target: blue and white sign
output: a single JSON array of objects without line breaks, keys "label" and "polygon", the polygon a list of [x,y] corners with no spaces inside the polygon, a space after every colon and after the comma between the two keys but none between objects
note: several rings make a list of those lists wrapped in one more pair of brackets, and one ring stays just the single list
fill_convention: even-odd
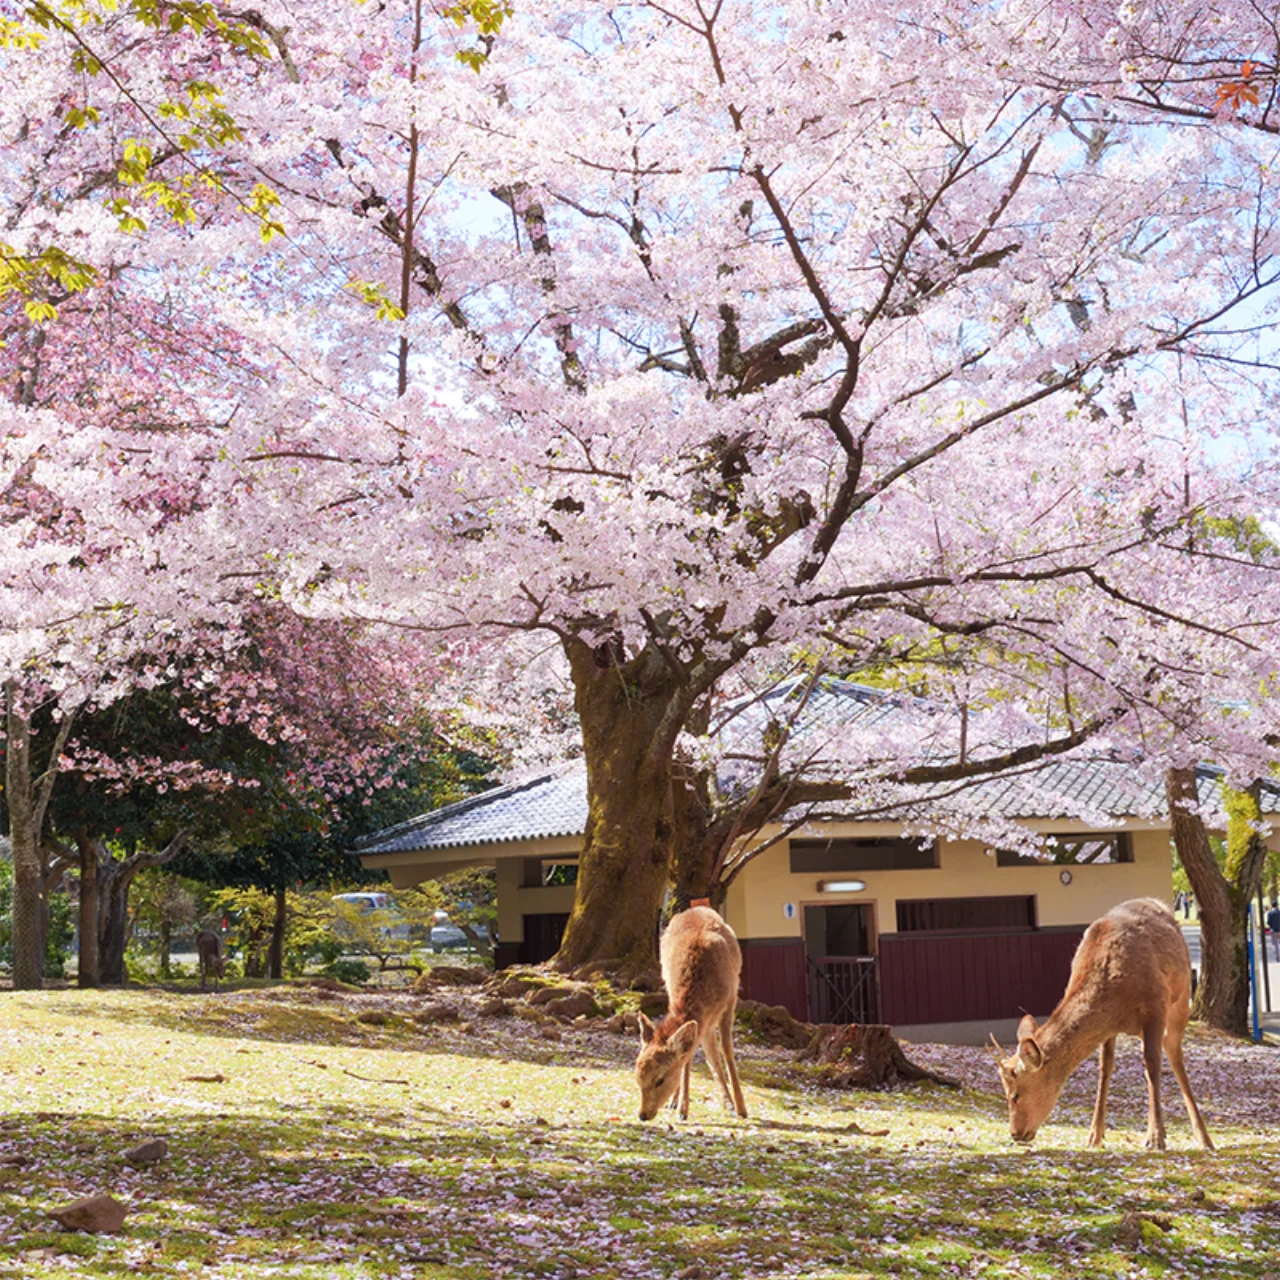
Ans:
[{"label": "blue and white sign", "polygon": [[791,902],[783,903],[783,914],[785,919],[793,919],[796,914],[796,908],[795,904]]}]

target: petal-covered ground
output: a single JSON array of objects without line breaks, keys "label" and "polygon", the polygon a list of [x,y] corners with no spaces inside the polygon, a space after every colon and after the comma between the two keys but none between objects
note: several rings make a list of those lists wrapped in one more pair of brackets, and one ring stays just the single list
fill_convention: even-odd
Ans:
[{"label": "petal-covered ground", "polygon": [[[697,1067],[691,1122],[637,1122],[631,1038],[567,1027],[558,1040],[513,1017],[423,1027],[411,1019],[424,1000],[411,995],[351,996],[293,988],[203,995],[142,991],[0,994],[0,1276],[202,1276],[210,1280],[577,1277],[1051,1277],[1280,1277],[1280,1056],[1203,1034],[1188,1043],[1189,1066],[1218,1152],[1196,1151],[1172,1077],[1165,1079],[1171,1150],[1144,1151],[1145,1095],[1137,1043],[1121,1041],[1107,1151],[1084,1149],[1095,1070],[1083,1065],[1032,1150],[1013,1147],[994,1069],[981,1049],[914,1047],[911,1055],[966,1082],[960,1093],[930,1085],[884,1094],[837,1094],[814,1089],[780,1051],[741,1046],[750,1120],[724,1116],[705,1067]],[[62,1233],[47,1211],[101,1190],[128,1204],[130,1216],[117,1236]],[[121,1157],[140,1140],[166,1138],[171,1154],[155,1168],[129,1169]]]}]

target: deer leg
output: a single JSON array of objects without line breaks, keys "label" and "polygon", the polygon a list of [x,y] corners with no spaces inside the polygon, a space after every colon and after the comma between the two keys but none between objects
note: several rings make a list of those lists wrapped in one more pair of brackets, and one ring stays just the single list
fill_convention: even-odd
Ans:
[{"label": "deer leg", "polygon": [[736,1064],[733,1042],[734,1007],[730,1006],[722,1015],[719,1023],[720,1035],[720,1045],[726,1062],[733,1093],[733,1101],[737,1114],[745,1119],[748,1113]]},{"label": "deer leg", "polygon": [[716,1027],[709,1028],[703,1041],[704,1052],[721,1091],[722,1101],[725,1110],[730,1111],[734,1109],[725,1068],[720,1037]]},{"label": "deer leg", "polygon": [[1107,1098],[1109,1085],[1113,1070],[1115,1057],[1116,1038],[1112,1036],[1103,1043],[1099,1051],[1099,1072],[1095,1108],[1088,1143],[1091,1148],[1103,1147],[1105,1141]]},{"label": "deer leg", "polygon": [[1164,1049],[1180,1088],[1192,1127],[1202,1149],[1213,1150],[1214,1145],[1209,1135],[1194,1098],[1182,1051],[1182,1032],[1171,1027],[1166,1033],[1164,1045]]},{"label": "deer leg", "polygon": [[679,1116],[681,1120],[688,1120],[689,1110],[691,1078],[691,1068],[693,1057],[692,1051],[685,1060],[682,1070],[682,1074],[680,1090],[680,1097]]},{"label": "deer leg", "polygon": [[1143,1030],[1143,1050],[1149,1097],[1149,1117],[1146,1143],[1147,1149],[1164,1150],[1166,1146],[1166,1136],[1161,1097],[1161,1084],[1164,1026],[1160,1023],[1150,1023]]}]

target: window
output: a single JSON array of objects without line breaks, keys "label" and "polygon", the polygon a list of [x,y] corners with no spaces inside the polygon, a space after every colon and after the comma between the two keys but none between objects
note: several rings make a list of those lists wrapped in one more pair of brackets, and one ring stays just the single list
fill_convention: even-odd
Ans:
[{"label": "window", "polygon": [[790,868],[793,873],[822,873],[933,868],[938,866],[936,842],[905,838],[879,837],[854,839],[794,840],[790,841]]},{"label": "window", "polygon": [[1133,862],[1132,840],[1128,832],[1105,833],[1062,833],[1046,835],[1044,848],[1037,854],[1019,850],[996,849],[996,861],[999,866],[1090,865],[1101,865]]},{"label": "window", "polygon": [[576,885],[578,877],[579,863],[575,862],[560,862],[544,863],[542,870],[543,879],[542,883],[547,886],[553,886]]},{"label": "window", "polygon": [[1000,932],[1033,930],[1036,926],[1034,896],[998,896],[924,900],[899,900],[897,904],[897,925],[899,933],[948,932]]},{"label": "window", "polygon": [[532,888],[572,885],[576,884],[578,875],[578,862],[536,858],[524,858],[523,864],[521,887]]}]

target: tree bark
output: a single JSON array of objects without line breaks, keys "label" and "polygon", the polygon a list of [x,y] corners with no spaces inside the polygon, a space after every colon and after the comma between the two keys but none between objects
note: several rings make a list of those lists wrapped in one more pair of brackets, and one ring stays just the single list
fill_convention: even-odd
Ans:
[{"label": "tree bark", "polygon": [[877,1090],[890,1089],[901,1083],[926,1081],[952,1088],[960,1088],[957,1080],[922,1067],[907,1058],[889,1026],[881,1024],[818,1024],[812,1028],[813,1035],[809,1045],[796,1056],[796,1061],[816,1062],[822,1069],[821,1082],[832,1088]]},{"label": "tree bark", "polygon": [[124,957],[131,931],[127,900],[133,880],[142,869],[164,865],[176,857],[186,843],[188,832],[182,829],[160,852],[136,852],[126,859],[118,860],[107,849],[104,842],[99,841],[99,971],[102,984],[123,985],[128,980]]},{"label": "tree bark", "polygon": [[286,888],[279,885],[274,891],[275,909],[268,952],[268,977],[275,979],[283,979],[283,964],[284,942],[287,918]]},{"label": "tree bark", "polygon": [[86,830],[76,832],[76,844],[80,859],[79,935],[80,941],[77,984],[83,988],[94,988],[100,984],[99,953],[98,949],[99,929],[98,857],[97,846]]},{"label": "tree bark", "polygon": [[671,766],[675,739],[684,720],[679,705],[686,692],[658,653],[648,649],[624,664],[610,644],[593,649],[573,639],[566,643],[575,689],[575,704],[582,728],[587,775],[588,813],[574,906],[554,965],[561,971],[589,966],[614,972],[623,978],[656,969],[658,919],[668,880],[672,849]]},{"label": "tree bark", "polygon": [[1265,844],[1250,825],[1257,812],[1256,792],[1230,794],[1230,818],[1225,872],[1217,864],[1203,819],[1185,806],[1197,800],[1195,768],[1170,769],[1166,775],[1166,788],[1175,847],[1195,893],[1201,924],[1201,970],[1191,1015],[1217,1028],[1242,1036],[1249,1033],[1249,976],[1245,924],[1251,900],[1257,890],[1266,854]]},{"label": "tree bark", "polygon": [[69,713],[59,725],[45,772],[37,778],[33,770],[31,721],[21,704],[21,695],[16,681],[5,684],[5,797],[9,816],[14,878],[12,905],[13,990],[40,990],[43,985],[44,947],[44,864],[42,838],[45,817],[59,758],[71,728],[73,718]]}]

